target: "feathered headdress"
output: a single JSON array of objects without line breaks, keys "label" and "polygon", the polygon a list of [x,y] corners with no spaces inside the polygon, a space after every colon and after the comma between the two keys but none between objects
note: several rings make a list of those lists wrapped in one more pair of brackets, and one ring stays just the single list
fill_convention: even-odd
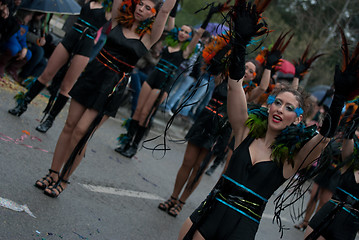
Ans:
[{"label": "feathered headdress", "polygon": [[307,74],[310,67],[313,62],[318,58],[324,55],[325,54],[314,54],[310,57],[308,57],[309,52],[310,50],[311,44],[308,44],[301,58],[300,57],[297,61],[293,61],[293,63],[295,67],[296,77],[300,78],[300,79],[304,77],[305,74]]},{"label": "feathered headdress", "polygon": [[204,60],[206,64],[210,64],[211,61],[214,56],[224,47],[229,44],[230,39],[229,32],[226,32],[225,34],[214,36],[210,43],[206,44],[204,49],[203,50],[202,55]]}]

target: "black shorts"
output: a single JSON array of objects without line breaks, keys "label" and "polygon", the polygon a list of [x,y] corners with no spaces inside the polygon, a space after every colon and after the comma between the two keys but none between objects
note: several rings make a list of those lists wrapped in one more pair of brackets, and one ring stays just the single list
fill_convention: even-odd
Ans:
[{"label": "black shorts", "polygon": [[62,39],[61,43],[69,53],[75,55],[79,55],[87,57],[90,57],[94,46],[94,40],[88,37],[84,36],[81,37],[82,34],[73,29],[71,31],[67,33],[63,40]]},{"label": "black shorts", "polygon": [[[336,213],[335,217],[332,222],[329,222],[329,224],[324,230],[321,235],[327,240],[354,240],[359,229],[359,220],[349,213],[342,209]],[[322,222],[329,213],[334,209],[336,205],[330,201],[329,201],[316,213],[309,223],[309,225],[312,229],[316,229]]]},{"label": "black shorts", "polygon": [[[250,219],[234,210],[217,201],[215,201],[212,209],[208,216],[203,221],[198,230],[201,234],[206,240],[216,240],[220,239],[233,240],[254,240],[259,224]],[[192,222],[197,222],[201,216],[201,210],[205,200],[192,214],[190,218]]]}]

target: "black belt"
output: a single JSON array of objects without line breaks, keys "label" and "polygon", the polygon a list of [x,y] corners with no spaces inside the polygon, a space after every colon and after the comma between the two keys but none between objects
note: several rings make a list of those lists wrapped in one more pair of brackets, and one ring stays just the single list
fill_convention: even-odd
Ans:
[{"label": "black belt", "polygon": [[262,214],[265,208],[267,200],[229,177],[224,174],[221,179],[222,183],[220,188],[216,195],[216,200],[229,207],[256,222],[259,223]]},{"label": "black belt", "polygon": [[134,66],[127,63],[117,58],[111,54],[103,48],[102,48],[98,55],[96,57],[97,60],[104,65],[113,71],[117,73],[124,72],[126,73],[131,72],[134,67]]},{"label": "black belt", "polygon": [[91,39],[95,39],[97,35],[97,31],[91,27],[89,26],[84,25],[78,22],[76,22],[73,26],[72,28],[78,32],[82,34],[82,36],[85,36]]}]

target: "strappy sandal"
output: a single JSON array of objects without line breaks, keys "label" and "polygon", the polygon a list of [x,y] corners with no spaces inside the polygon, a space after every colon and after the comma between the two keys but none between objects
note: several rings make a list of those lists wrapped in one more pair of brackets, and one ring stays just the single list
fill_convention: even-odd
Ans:
[{"label": "strappy sandal", "polygon": [[164,202],[159,204],[158,207],[160,209],[163,211],[167,211],[166,212],[173,207],[174,207],[174,206],[177,202],[177,198],[176,198],[172,196],[171,196],[169,200],[168,198],[168,200]]},{"label": "strappy sandal", "polygon": [[304,232],[306,230],[308,223],[308,221],[303,221],[302,223],[295,225],[294,224],[294,228],[298,229],[299,230]]},{"label": "strappy sandal", "polygon": [[178,199],[179,203],[175,204],[175,206],[169,209],[168,214],[174,217],[178,217],[176,216],[181,212],[182,208],[185,203],[186,202],[184,202],[180,200],[179,201]]},{"label": "strappy sandal", "polygon": [[[57,198],[64,190],[64,188],[61,184],[61,183],[70,184],[70,182],[61,178],[59,178],[59,180],[52,186],[47,187],[44,191],[44,194],[53,198]],[[50,192],[49,192],[45,190],[50,190]]]},{"label": "strappy sandal", "polygon": [[44,177],[41,179],[36,181],[34,185],[36,187],[42,190],[43,190],[48,187],[54,184],[54,180],[52,176],[51,177],[51,173],[54,173],[58,175],[60,173],[51,169],[49,169],[49,173]]}]

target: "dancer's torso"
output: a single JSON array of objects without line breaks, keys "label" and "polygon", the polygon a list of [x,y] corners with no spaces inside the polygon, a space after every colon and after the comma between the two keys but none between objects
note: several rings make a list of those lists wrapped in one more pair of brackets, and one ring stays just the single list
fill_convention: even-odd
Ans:
[{"label": "dancer's torso", "polygon": [[250,154],[249,148],[254,139],[252,136],[248,136],[243,141],[235,150],[229,164],[225,175],[233,179],[237,182],[241,184],[250,189],[264,198],[269,199],[272,194],[287,180],[283,177],[283,166],[277,164],[273,161],[265,161],[259,162],[253,165],[252,160]]}]

